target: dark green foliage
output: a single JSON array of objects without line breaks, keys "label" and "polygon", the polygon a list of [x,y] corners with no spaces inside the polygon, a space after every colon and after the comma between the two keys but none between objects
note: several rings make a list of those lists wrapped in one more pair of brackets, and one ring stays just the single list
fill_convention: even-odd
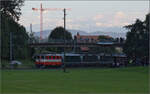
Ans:
[{"label": "dark green foliage", "polygon": [[[118,52],[117,51],[116,52],[115,47],[99,47],[98,50],[99,52],[104,53],[109,53],[110,54]],[[113,42],[114,40],[115,39],[109,36],[104,35],[100,35],[98,39],[99,39],[100,42]],[[96,48],[95,50],[97,50]]]},{"label": "dark green foliage", "polygon": [[1,0],[0,2],[0,6],[1,14],[5,15],[5,17],[12,17],[13,19],[18,21],[19,19],[19,17],[21,14],[20,10],[21,12],[21,6],[23,6],[24,0]]},{"label": "dark green foliage", "polygon": [[[48,38],[49,40],[53,39],[51,40],[62,40],[60,41],[64,40],[64,34],[65,34],[65,40],[72,40],[72,36],[71,33],[66,30],[62,27],[57,27],[53,30],[52,31]],[[64,32],[65,32],[65,33],[64,33]]]},{"label": "dark green foliage", "polygon": [[[50,35],[49,34],[48,40],[49,42],[53,41],[51,42],[64,42],[64,40],[67,41],[71,41],[72,40],[72,36],[71,33],[66,30],[62,27],[57,27],[53,30],[52,31]],[[46,50],[53,52],[61,52],[65,50],[62,48],[49,48]],[[65,39],[64,37],[65,34]],[[67,49],[66,50],[67,52]]]},{"label": "dark green foliage", "polygon": [[116,47],[100,47],[97,49],[95,49],[95,52],[103,53],[107,54],[111,54],[118,53],[118,51],[114,48]]},{"label": "dark green foliage", "polygon": [[112,37],[104,35],[100,35],[99,37],[99,41],[104,41],[102,42],[107,41],[113,41],[114,39]]},{"label": "dark green foliage", "polygon": [[149,20],[148,20],[150,15],[149,13],[146,17],[145,21],[143,22],[138,19],[137,19],[135,23],[131,25],[125,26],[125,28],[129,29],[129,31],[126,36],[127,38],[125,44],[123,48],[123,50],[128,56],[132,58],[133,57],[137,57],[141,58],[146,56],[147,57],[149,56],[149,52],[148,54],[149,48]]},{"label": "dark green foliage", "polygon": [[10,47],[10,32],[12,32],[13,54],[13,59],[19,58],[23,58],[27,57],[28,51],[27,45],[29,36],[28,35],[24,27],[17,22],[16,20],[19,20],[19,17],[21,13],[20,12],[20,8],[23,4],[23,0],[15,0],[11,1],[1,1],[1,13],[0,11],[1,15],[1,57],[7,59],[9,59]]},{"label": "dark green foliage", "polygon": [[2,15],[1,17],[3,18],[2,23],[1,27],[2,26],[1,38],[2,48],[1,47],[2,51],[1,54],[2,58],[7,58],[8,60],[9,56],[10,40],[10,32],[12,32],[12,36],[13,50],[13,54],[14,58],[25,58],[27,55],[27,48],[28,38],[29,38],[27,33],[24,27],[20,25],[12,19],[7,19]]}]

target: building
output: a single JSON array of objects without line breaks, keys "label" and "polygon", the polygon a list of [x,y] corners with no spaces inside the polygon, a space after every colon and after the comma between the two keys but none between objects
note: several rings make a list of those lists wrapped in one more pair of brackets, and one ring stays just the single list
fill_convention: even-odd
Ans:
[{"label": "building", "polygon": [[[99,36],[94,35],[96,36],[91,35],[93,36],[89,35],[80,35],[78,32],[77,35],[74,36],[74,40],[75,39],[77,43],[97,43],[99,41],[98,38]],[[80,50],[84,52],[88,52],[90,49],[87,47],[80,47]]]},{"label": "building", "polygon": [[[80,35],[78,32],[77,35],[74,36],[74,40],[75,39],[77,43],[97,43],[102,42],[109,41],[113,38],[112,37],[104,35],[99,36],[101,35]],[[80,47],[81,52],[82,51],[86,51],[86,52],[90,50],[90,48],[88,47]]]},{"label": "building", "polygon": [[92,35],[80,35],[78,32],[77,35],[74,36],[74,39],[76,39],[77,43],[96,43],[100,40],[98,40],[99,36],[97,35],[98,36],[94,35],[90,36]]}]

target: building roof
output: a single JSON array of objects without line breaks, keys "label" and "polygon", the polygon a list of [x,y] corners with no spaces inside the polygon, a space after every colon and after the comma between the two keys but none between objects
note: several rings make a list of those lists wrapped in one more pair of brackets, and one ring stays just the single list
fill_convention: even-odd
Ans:
[{"label": "building roof", "polygon": [[99,37],[97,34],[97,36],[95,35],[80,35],[78,32],[76,36],[75,34],[75,36],[78,42],[97,42]]},{"label": "building roof", "polygon": [[98,40],[100,36],[101,37],[104,37],[110,39],[108,38],[113,38],[111,36],[105,35],[100,35],[102,36],[96,35],[80,35],[78,32],[77,35],[74,36],[78,39],[82,38],[83,39],[91,39]]},{"label": "building roof", "polygon": [[113,42],[99,42],[96,44],[105,44],[103,45],[107,44],[105,45],[111,45],[115,43]]}]

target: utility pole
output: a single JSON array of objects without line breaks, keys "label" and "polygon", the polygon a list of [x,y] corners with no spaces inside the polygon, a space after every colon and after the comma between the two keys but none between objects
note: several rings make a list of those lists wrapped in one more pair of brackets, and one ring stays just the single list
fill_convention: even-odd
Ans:
[{"label": "utility pole", "polygon": [[[42,2],[40,5],[40,10],[39,8],[40,12],[40,41],[38,42],[42,42],[42,38],[43,26],[43,12],[44,10],[42,6]],[[39,49],[40,51],[41,54],[41,48]],[[41,56],[40,59],[41,61]]]},{"label": "utility pole", "polygon": [[10,64],[12,61],[12,32],[10,32]]},{"label": "utility pole", "polygon": [[30,38],[29,42],[32,43],[33,43],[33,35],[32,28],[32,24],[30,24],[30,36],[29,40]]},{"label": "utility pole", "polygon": [[30,33],[32,33],[32,24],[30,24]]},{"label": "utility pole", "polygon": [[66,68],[65,59],[65,50],[66,40],[65,36],[66,24],[66,9],[64,7],[64,57],[63,64],[64,62],[63,67],[63,71],[66,72]]}]

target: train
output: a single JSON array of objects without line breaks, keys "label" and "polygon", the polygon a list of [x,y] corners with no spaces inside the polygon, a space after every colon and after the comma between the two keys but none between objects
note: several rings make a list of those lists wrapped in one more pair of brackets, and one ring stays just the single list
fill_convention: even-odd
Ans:
[{"label": "train", "polygon": [[36,67],[41,68],[39,67],[55,66],[61,66],[65,64],[65,65],[70,66],[82,66],[99,65],[112,66],[117,64],[122,65],[124,65],[126,62],[126,56],[124,55],[119,55],[97,54],[91,54],[85,53],[87,54],[83,53],[82,54],[80,53],[65,53],[65,56],[62,52],[61,54],[55,53],[49,53],[47,54],[37,54],[33,56],[33,58],[35,62]]}]

